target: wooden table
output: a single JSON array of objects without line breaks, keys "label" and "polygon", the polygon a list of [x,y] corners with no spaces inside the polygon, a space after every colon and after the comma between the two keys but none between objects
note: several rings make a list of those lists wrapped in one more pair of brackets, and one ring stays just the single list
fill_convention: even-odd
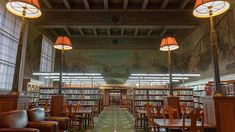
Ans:
[{"label": "wooden table", "polygon": [[[147,110],[137,110],[136,112],[140,115],[141,125],[141,127],[143,127],[145,131],[146,129],[147,124],[148,126],[147,122],[147,118],[146,113],[147,115]],[[154,111],[154,114],[158,113],[156,112],[158,111]]]},{"label": "wooden table", "polygon": [[[90,110],[80,109],[82,110],[76,111],[76,113],[78,115],[84,115],[84,124],[85,130],[90,124],[90,123],[89,119],[91,115],[92,111]],[[65,115],[65,111],[64,111],[62,112],[61,113],[61,114]],[[75,111],[73,112],[74,114],[75,112]]]},{"label": "wooden table", "polygon": [[[159,124],[157,125],[161,128],[183,128],[183,119],[154,119],[154,123]],[[189,119],[185,119],[185,127],[188,128],[189,128],[191,124],[191,120]],[[204,128],[215,128],[217,127],[209,124],[205,124],[204,122]],[[199,121],[197,121],[197,126],[201,126],[201,122]]]}]

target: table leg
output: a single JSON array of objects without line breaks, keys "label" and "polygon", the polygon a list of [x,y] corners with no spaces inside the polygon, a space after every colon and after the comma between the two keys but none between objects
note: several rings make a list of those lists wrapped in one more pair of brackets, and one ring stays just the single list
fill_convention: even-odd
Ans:
[{"label": "table leg", "polygon": [[140,126],[143,127],[143,116],[144,115],[140,114],[141,119],[141,123]]},{"label": "table leg", "polygon": [[146,130],[146,116],[144,114],[144,121],[143,119],[144,123],[144,130]]},{"label": "table leg", "polygon": [[85,123],[85,131],[87,127],[87,114],[85,114],[85,121],[84,119]]}]

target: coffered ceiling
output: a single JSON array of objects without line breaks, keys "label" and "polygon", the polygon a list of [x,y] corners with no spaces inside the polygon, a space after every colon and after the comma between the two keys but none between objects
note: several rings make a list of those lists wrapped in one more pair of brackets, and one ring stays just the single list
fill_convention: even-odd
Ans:
[{"label": "coffered ceiling", "polygon": [[[65,71],[72,72],[100,72],[104,75],[105,79],[108,83],[124,83],[130,73],[156,73],[167,72],[167,53],[164,53],[158,50],[160,43],[162,37],[167,36],[169,33],[175,35],[180,46],[180,54],[188,50],[187,48],[182,46],[181,43],[198,25],[198,19],[192,16],[192,11],[195,1],[196,0],[40,0],[43,15],[39,18],[31,21],[40,28],[44,30],[55,37],[59,35],[68,35],[73,41],[74,50],[65,54]],[[185,63],[184,59],[179,63]]]},{"label": "coffered ceiling", "polygon": [[[41,0],[40,2],[43,12],[43,16],[37,20],[33,20],[39,27],[49,31],[55,35],[67,35],[75,40],[83,40],[91,39],[100,42],[100,38],[107,39],[114,39],[114,43],[120,39],[126,41],[130,44],[134,38],[142,38],[151,40],[155,40],[156,43],[160,42],[160,38],[167,35],[169,32],[175,34],[175,35],[184,33],[186,34],[197,26],[197,19],[192,16],[192,8],[194,5],[195,0]],[[152,45],[140,46],[141,48],[152,48]],[[81,48],[86,48],[86,46],[81,46]],[[109,49],[113,47],[105,47]],[[92,46],[88,46],[89,49]],[[96,48],[100,47],[93,47]]]}]

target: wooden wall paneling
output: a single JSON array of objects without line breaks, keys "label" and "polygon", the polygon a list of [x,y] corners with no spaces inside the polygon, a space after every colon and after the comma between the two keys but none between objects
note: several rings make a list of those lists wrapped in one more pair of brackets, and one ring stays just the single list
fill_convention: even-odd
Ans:
[{"label": "wooden wall paneling", "polygon": [[5,112],[15,110],[27,110],[28,108],[28,103],[30,99],[30,97],[28,96],[22,95],[18,96],[20,95],[12,95],[8,94],[10,95],[0,95],[0,113],[3,112]]},{"label": "wooden wall paneling", "polygon": [[169,97],[165,97],[163,102],[165,106],[167,106],[165,105],[171,106],[178,109],[178,113],[180,116],[180,102],[179,97],[173,96],[167,96]]},{"label": "wooden wall paneling", "polygon": [[217,132],[235,132],[234,125],[235,127],[235,97],[214,97],[215,109],[216,121],[217,125]]},{"label": "wooden wall paneling", "polygon": [[61,115],[64,110],[64,109],[67,99],[65,96],[61,95],[54,95],[56,96],[52,96],[51,105],[51,116],[61,116]]}]

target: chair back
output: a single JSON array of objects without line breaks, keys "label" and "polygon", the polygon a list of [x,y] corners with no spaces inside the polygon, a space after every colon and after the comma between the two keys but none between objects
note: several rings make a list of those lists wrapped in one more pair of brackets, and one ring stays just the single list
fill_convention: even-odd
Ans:
[{"label": "chair back", "polygon": [[155,117],[160,118],[158,117],[162,117],[161,111],[162,107],[161,105],[156,105],[155,108],[156,113],[155,111]]},{"label": "chair back", "polygon": [[185,103],[184,102],[181,106],[181,111],[182,113],[186,113],[187,111],[187,104]]},{"label": "chair back", "polygon": [[30,121],[44,121],[46,117],[45,110],[42,108],[35,108],[31,109],[27,111],[28,115],[29,122]]},{"label": "chair back", "polygon": [[146,111],[148,125],[150,132],[156,132],[157,130],[156,123],[154,123],[154,113],[153,106],[152,105],[148,107]]},{"label": "chair back", "polygon": [[97,105],[93,105],[92,108],[92,114],[91,112],[93,118],[95,116],[96,106]]},{"label": "chair back", "polygon": [[77,111],[81,110],[80,109],[80,102],[77,102],[76,107],[77,107]]},{"label": "chair back", "polygon": [[[189,129],[189,132],[198,132],[199,129],[201,131],[199,132],[204,132],[204,115],[201,109],[196,109],[192,110],[189,114],[184,113],[183,118],[183,132],[185,132],[185,120],[188,118],[190,118],[191,122]],[[200,119],[201,123],[200,126],[197,126],[197,121],[199,121]]]},{"label": "chair back", "polygon": [[27,127],[28,123],[28,118],[27,114],[25,110],[15,110],[13,111],[0,113],[0,128],[23,128]]},{"label": "chair back", "polygon": [[147,110],[150,108],[152,108],[153,105],[149,103],[147,103],[144,105],[144,109]]},{"label": "chair back", "polygon": [[65,116],[69,117],[72,116],[73,116],[73,112],[76,112],[77,107],[74,111],[74,106],[71,104],[66,104],[65,107]]},{"label": "chair back", "polygon": [[179,119],[178,109],[176,108],[171,107],[173,106],[166,106],[164,109],[164,117],[165,119],[167,114],[168,116],[168,118],[171,119]]},{"label": "chair back", "polygon": [[44,103],[44,109],[45,111],[49,111],[49,100],[46,100]]}]

